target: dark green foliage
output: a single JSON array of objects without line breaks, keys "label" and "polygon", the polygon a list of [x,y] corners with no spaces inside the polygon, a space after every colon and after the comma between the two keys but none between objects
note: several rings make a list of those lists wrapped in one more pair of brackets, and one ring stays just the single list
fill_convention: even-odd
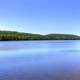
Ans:
[{"label": "dark green foliage", "polygon": [[4,41],[13,40],[80,40],[80,36],[67,34],[51,34],[45,35],[35,34],[27,33],[23,33],[12,31],[0,31],[0,41]]},{"label": "dark green foliage", "polygon": [[47,39],[52,40],[79,40],[80,38],[80,36],[69,34],[50,34],[46,35]]}]

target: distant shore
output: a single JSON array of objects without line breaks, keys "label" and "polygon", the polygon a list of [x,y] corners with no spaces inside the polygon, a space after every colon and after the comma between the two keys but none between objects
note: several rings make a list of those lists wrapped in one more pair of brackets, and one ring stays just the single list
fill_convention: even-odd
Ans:
[{"label": "distant shore", "polygon": [[39,40],[80,40],[80,36],[71,34],[51,34],[43,35],[39,34],[25,33],[13,31],[0,31],[0,41],[26,41]]}]

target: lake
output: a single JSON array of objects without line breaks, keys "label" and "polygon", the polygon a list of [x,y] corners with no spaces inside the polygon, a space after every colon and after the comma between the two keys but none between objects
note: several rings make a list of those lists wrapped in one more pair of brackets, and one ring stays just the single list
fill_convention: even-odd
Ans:
[{"label": "lake", "polygon": [[80,41],[78,40],[52,40],[50,41],[4,41],[0,42],[0,80],[80,80]]}]

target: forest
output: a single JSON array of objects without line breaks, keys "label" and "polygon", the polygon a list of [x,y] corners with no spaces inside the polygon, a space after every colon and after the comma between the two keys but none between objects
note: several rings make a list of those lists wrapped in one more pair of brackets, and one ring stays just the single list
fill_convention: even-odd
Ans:
[{"label": "forest", "polygon": [[0,31],[0,41],[7,41],[20,40],[80,40],[80,36],[75,35],[71,34],[49,34],[45,35],[37,34],[27,33],[14,31]]}]

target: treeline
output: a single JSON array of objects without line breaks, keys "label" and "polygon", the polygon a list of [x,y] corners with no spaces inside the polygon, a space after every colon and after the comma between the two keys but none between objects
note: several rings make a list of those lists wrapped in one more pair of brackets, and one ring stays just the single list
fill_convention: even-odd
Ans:
[{"label": "treeline", "polygon": [[38,34],[24,33],[12,31],[0,31],[0,41],[4,41],[13,40],[80,40],[80,36],[68,34],[54,34],[42,35]]}]

